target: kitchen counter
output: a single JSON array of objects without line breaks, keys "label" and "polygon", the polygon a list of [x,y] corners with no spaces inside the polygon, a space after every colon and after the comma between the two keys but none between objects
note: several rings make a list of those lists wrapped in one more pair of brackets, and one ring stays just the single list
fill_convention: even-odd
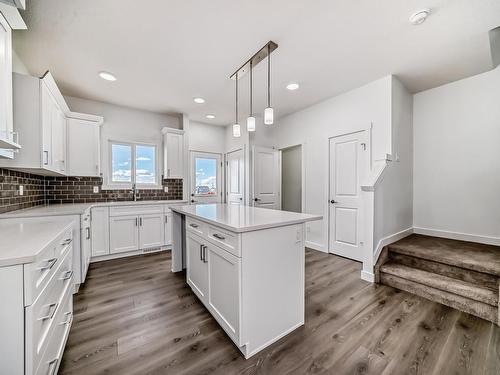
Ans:
[{"label": "kitchen counter", "polygon": [[308,222],[322,219],[322,215],[315,215],[276,210],[240,205],[216,204],[199,204],[193,205],[174,206],[170,207],[172,211],[213,224],[236,233],[240,233],[253,231]]},{"label": "kitchen counter", "polygon": [[122,206],[139,205],[172,204],[180,204],[187,203],[187,201],[178,201],[166,200],[152,201],[145,200],[141,201],[126,201],[108,202],[90,203],[68,204],[57,204],[38,206],[25,209],[0,214],[0,219],[14,218],[31,217],[53,216],[76,215],[81,215],[88,209],[94,207]]},{"label": "kitchen counter", "polygon": [[63,219],[59,218],[48,221],[34,221],[18,222],[0,221],[0,267],[30,263],[34,261],[39,253],[57,237],[73,225],[73,221],[69,219]]}]

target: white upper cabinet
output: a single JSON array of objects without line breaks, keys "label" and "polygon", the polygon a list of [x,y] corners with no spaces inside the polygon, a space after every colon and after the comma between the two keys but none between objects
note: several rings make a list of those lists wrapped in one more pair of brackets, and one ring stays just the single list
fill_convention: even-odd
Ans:
[{"label": "white upper cabinet", "polygon": [[164,139],[164,178],[183,178],[184,176],[183,169],[184,171],[184,131],[182,130],[167,128],[163,128],[162,131]]},{"label": "white upper cabinet", "polygon": [[0,156],[11,158],[15,155],[11,150],[20,148],[14,136],[13,127],[13,115],[12,92],[12,52],[11,29],[4,16],[0,12],[0,149],[5,149],[0,151]]},{"label": "white upper cabinet", "polygon": [[37,173],[43,175],[60,175],[99,176],[99,137],[97,127],[92,124],[84,129],[85,121],[102,124],[102,117],[75,113],[70,111],[51,74],[47,72],[42,79],[36,77],[15,73],[13,75],[13,89],[14,131],[18,133],[24,147],[13,155],[13,160],[0,160],[0,167],[8,168]]},{"label": "white upper cabinet", "polygon": [[69,176],[89,176],[98,177],[100,174],[100,126],[102,123],[102,117],[77,114],[71,113],[67,120],[67,167],[66,171]]}]

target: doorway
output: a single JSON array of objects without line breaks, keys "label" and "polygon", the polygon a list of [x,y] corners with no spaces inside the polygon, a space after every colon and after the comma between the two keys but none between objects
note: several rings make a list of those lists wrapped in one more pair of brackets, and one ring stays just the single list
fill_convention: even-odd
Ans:
[{"label": "doorway", "polygon": [[298,212],[298,213],[302,212],[302,145],[298,145],[290,147],[281,150],[281,209],[287,211]]},{"label": "doorway", "polygon": [[191,173],[190,180],[190,190],[191,198],[190,203],[220,203],[222,195],[221,174],[221,169],[222,165],[221,160],[221,154],[204,152],[191,151],[190,156],[190,169]]},{"label": "doorway", "polygon": [[369,155],[366,130],[336,137],[329,138],[329,252],[358,261],[363,261],[363,246],[361,238],[363,223],[363,211],[361,193],[361,181],[366,175],[369,165]]},{"label": "doorway", "polygon": [[279,152],[272,148],[254,146],[252,150],[252,190],[253,198],[252,200],[253,206],[257,207],[275,209],[280,210],[281,202],[279,198],[280,183],[279,166]]},{"label": "doorway", "polygon": [[243,148],[226,153],[226,187],[227,203],[239,205],[244,204],[245,188],[245,177],[244,154]]}]

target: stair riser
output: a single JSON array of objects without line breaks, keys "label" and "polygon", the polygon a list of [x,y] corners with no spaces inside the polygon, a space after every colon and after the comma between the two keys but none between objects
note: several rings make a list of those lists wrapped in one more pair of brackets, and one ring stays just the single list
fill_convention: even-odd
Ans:
[{"label": "stair riser", "polygon": [[498,290],[498,286],[499,280],[496,276],[475,271],[436,262],[435,262],[402,254],[389,250],[388,256],[391,261],[411,267],[424,270],[430,272],[453,278],[467,282],[493,290]]},{"label": "stair riser", "polygon": [[499,314],[498,307],[494,307],[487,304],[476,301],[460,296],[440,290],[436,289],[392,275],[381,272],[380,275],[380,283],[399,289],[448,306],[492,322],[498,325]]}]

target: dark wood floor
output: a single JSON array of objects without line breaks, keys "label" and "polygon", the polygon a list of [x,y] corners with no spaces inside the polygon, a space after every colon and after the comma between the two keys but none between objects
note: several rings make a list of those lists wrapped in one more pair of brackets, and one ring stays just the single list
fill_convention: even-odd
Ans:
[{"label": "dark wood floor", "polygon": [[61,374],[274,374],[453,374],[500,375],[500,328],[486,321],[389,287],[371,284],[360,280],[360,264],[343,258],[307,250],[306,255],[306,321],[305,325],[247,361],[193,294],[185,282],[184,275],[170,273],[170,253],[164,253],[105,262],[92,265],[85,285],[76,297],[74,321],[60,370]]}]

